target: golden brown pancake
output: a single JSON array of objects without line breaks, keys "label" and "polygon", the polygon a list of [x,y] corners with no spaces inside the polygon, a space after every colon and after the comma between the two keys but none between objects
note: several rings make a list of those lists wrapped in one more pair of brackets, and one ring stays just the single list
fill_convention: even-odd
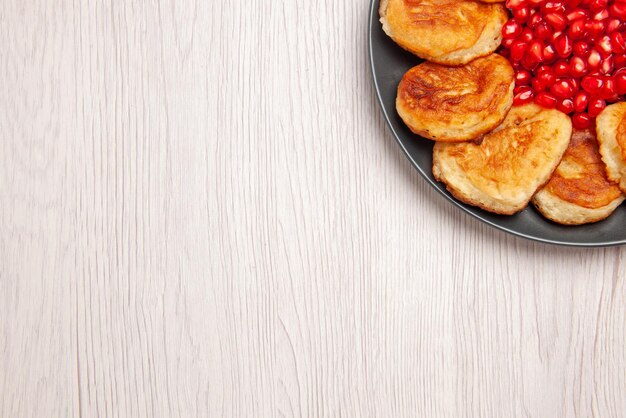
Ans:
[{"label": "golden brown pancake", "polygon": [[622,191],[626,192],[626,102],[620,102],[606,107],[598,116],[596,120],[596,127],[600,149],[600,153],[607,168],[607,175],[610,180],[618,183]]},{"label": "golden brown pancake", "polygon": [[606,167],[601,158],[595,131],[591,130],[574,131],[569,145],[559,165],[544,188],[539,191],[533,198],[533,203],[545,217],[555,222],[566,225],[578,225],[600,221],[610,216],[619,205],[624,201],[624,197],[618,186],[607,178]]},{"label": "golden brown pancake", "polygon": [[479,58],[461,67],[448,67],[428,62],[424,62],[408,71],[399,84],[396,103],[397,110],[402,119],[413,132],[424,137],[438,141],[457,142],[474,139],[496,128],[502,121],[512,106],[515,81],[513,68],[506,59],[496,54],[492,54],[486,57]]},{"label": "golden brown pancake", "polygon": [[436,179],[445,183],[449,191],[458,199],[464,202],[498,214],[513,214],[525,208],[536,191],[547,182],[566,150],[571,136],[572,126],[570,117],[556,110],[547,110],[533,103],[518,107],[513,107],[501,125],[493,131],[485,136],[480,145],[472,142],[456,143],[437,142],[434,147],[433,160],[433,174]]},{"label": "golden brown pancake", "polygon": [[466,0],[381,0],[380,13],[383,30],[397,43],[405,49],[429,61],[450,65],[462,65],[478,57],[488,55],[497,49],[502,39],[501,29],[509,16],[503,4],[489,4]]}]

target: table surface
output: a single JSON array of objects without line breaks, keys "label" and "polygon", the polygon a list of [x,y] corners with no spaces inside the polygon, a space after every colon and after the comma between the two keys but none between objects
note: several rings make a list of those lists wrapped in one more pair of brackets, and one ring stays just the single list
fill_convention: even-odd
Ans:
[{"label": "table surface", "polygon": [[622,417],[626,408],[626,251],[622,248],[588,250],[551,247],[507,236],[468,217],[435,193],[407,162],[388,131],[375,100],[367,54],[368,1],[155,0],[151,1],[4,0],[0,13],[0,414],[4,417],[136,416],[321,417]]}]

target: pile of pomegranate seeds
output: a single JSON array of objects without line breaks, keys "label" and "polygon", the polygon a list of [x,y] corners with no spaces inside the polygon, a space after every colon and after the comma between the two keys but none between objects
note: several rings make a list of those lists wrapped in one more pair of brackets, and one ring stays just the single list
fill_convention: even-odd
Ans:
[{"label": "pile of pomegranate seeds", "polygon": [[512,17],[503,27],[503,42],[499,53],[510,60],[515,70],[516,82],[514,104],[519,105],[533,101],[546,108],[555,108],[567,114],[571,114],[574,127],[581,129],[591,126],[596,116],[610,103],[622,101],[626,92],[626,23],[626,0],[506,0],[506,7],[510,9]]}]

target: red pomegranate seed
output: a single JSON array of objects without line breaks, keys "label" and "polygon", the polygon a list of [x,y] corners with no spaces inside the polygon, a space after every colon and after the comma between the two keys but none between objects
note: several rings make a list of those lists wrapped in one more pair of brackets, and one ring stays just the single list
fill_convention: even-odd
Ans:
[{"label": "red pomegranate seed", "polygon": [[619,30],[622,25],[622,21],[620,19],[614,18],[610,18],[607,22],[607,27],[606,32],[610,34],[615,31]]},{"label": "red pomegranate seed", "polygon": [[511,59],[515,61],[518,61],[522,59],[528,48],[528,44],[526,42],[520,41],[516,41],[511,45],[510,49]]},{"label": "red pomegranate seed", "polygon": [[626,3],[622,2],[615,2],[609,9],[610,15],[614,17],[618,18],[622,20],[626,20]]},{"label": "red pomegranate seed", "polygon": [[572,99],[563,99],[557,103],[557,109],[562,112],[568,114],[572,113],[574,110],[574,104]]},{"label": "red pomegranate seed", "polygon": [[600,68],[601,73],[605,74],[610,74],[613,72],[614,68],[614,60],[612,55],[610,55],[602,61]]},{"label": "red pomegranate seed", "polygon": [[618,96],[615,80],[611,77],[606,77],[604,85],[600,93],[600,98],[604,99],[611,102],[617,100]]},{"label": "red pomegranate seed", "polygon": [[589,2],[588,6],[591,11],[596,13],[600,11],[608,6],[608,0],[594,0]]},{"label": "red pomegranate seed", "polygon": [[526,56],[531,57],[528,59],[531,59],[537,62],[539,62],[543,61],[543,43],[538,40],[534,40],[530,45],[528,50],[526,54]]},{"label": "red pomegranate seed", "polygon": [[587,62],[578,56],[575,56],[570,59],[569,69],[569,73],[574,77],[580,77],[584,75],[588,72],[588,66]]},{"label": "red pomegranate seed", "polygon": [[551,94],[547,92],[541,92],[536,95],[535,102],[541,106],[548,109],[552,109],[556,107],[557,102],[557,98]]},{"label": "red pomegranate seed", "polygon": [[571,38],[574,39],[579,39],[585,36],[586,34],[585,20],[581,19],[580,19],[571,23],[568,29],[568,33]]},{"label": "red pomegranate seed", "polygon": [[599,21],[604,20],[609,18],[609,11],[606,9],[602,9],[594,15],[593,15],[592,19],[595,20]]},{"label": "red pomegranate seed", "polygon": [[533,98],[534,98],[534,94],[531,88],[527,86],[522,86],[518,92],[514,95],[513,104],[517,106],[525,104],[532,102]]},{"label": "red pomegranate seed", "polygon": [[513,9],[512,12],[514,20],[521,24],[526,23],[530,16],[530,8],[528,7],[518,7],[520,8]]},{"label": "red pomegranate seed", "polygon": [[515,38],[519,36],[522,32],[523,28],[522,27],[519,23],[514,20],[508,20],[502,28],[502,34],[504,38]]},{"label": "red pomegranate seed", "polygon": [[514,9],[525,6],[527,4],[527,0],[507,0],[505,4],[507,8],[512,9]]},{"label": "red pomegranate seed", "polygon": [[586,20],[589,16],[589,12],[581,8],[576,8],[566,13],[566,16],[567,20],[571,23],[578,20]]},{"label": "red pomegranate seed", "polygon": [[617,54],[613,56],[614,60],[614,65],[616,69],[620,69],[626,67],[626,54]]},{"label": "red pomegranate seed", "polygon": [[601,34],[605,31],[605,28],[606,24],[602,21],[587,21],[585,25],[586,30],[590,36],[597,36]]},{"label": "red pomegranate seed", "polygon": [[574,94],[574,88],[569,80],[565,79],[560,79],[550,86],[550,92],[556,97],[562,99],[568,98],[572,98]]},{"label": "red pomegranate seed", "polygon": [[594,119],[600,112],[606,108],[606,103],[604,100],[600,99],[592,99],[589,104],[588,109],[589,116]]},{"label": "red pomegranate seed", "polygon": [[541,11],[544,13],[549,13],[554,12],[559,13],[563,13],[565,12],[565,8],[562,2],[560,1],[546,1],[541,7]]},{"label": "red pomegranate seed", "polygon": [[539,13],[537,13],[530,16],[528,23],[528,27],[532,29],[534,29],[539,23],[543,21],[543,19]]},{"label": "red pomegranate seed", "polygon": [[572,121],[574,128],[579,129],[585,129],[591,127],[592,123],[592,121],[589,115],[585,113],[577,113],[572,116]]},{"label": "red pomegranate seed", "polygon": [[583,91],[580,91],[575,95],[574,100],[574,110],[577,112],[583,112],[587,109],[589,101],[589,94]]},{"label": "red pomegranate seed", "polygon": [[595,49],[592,49],[587,60],[589,67],[592,71],[597,69],[600,67],[602,59],[602,55],[594,48]]},{"label": "red pomegranate seed", "polygon": [[559,56],[565,58],[572,54],[573,49],[573,45],[568,35],[562,34],[555,40],[554,47]]},{"label": "red pomegranate seed", "polygon": [[547,13],[544,17],[547,22],[556,30],[561,31],[566,28],[568,22],[567,21],[566,17],[561,13]]},{"label": "red pomegranate seed", "polygon": [[589,52],[589,45],[587,42],[583,41],[578,41],[574,43],[573,48],[573,52],[576,56],[585,58],[588,56]]},{"label": "red pomegranate seed", "polygon": [[527,70],[522,69],[517,72],[515,76],[515,81],[517,86],[525,86],[530,85],[532,77],[531,73]]},{"label": "red pomegranate seed", "polygon": [[616,92],[621,95],[626,93],[626,71],[618,71],[613,77],[614,82],[615,84]]},{"label": "red pomegranate seed", "polygon": [[602,77],[596,76],[587,76],[582,78],[581,83],[581,87],[587,92],[594,96],[599,94],[602,89],[604,85],[604,81]]},{"label": "red pomegranate seed", "polygon": [[622,53],[626,52],[626,42],[623,36],[620,32],[612,32],[610,36],[611,44],[613,51],[617,53]]},{"label": "red pomegranate seed", "polygon": [[553,32],[549,25],[545,22],[540,22],[535,28],[534,33],[536,38],[543,40],[549,39],[551,36]]},{"label": "red pomegranate seed", "polygon": [[596,41],[596,48],[600,54],[604,57],[608,56],[613,52],[612,47],[611,38],[607,35],[605,35]]},{"label": "red pomegranate seed", "polygon": [[543,61],[547,63],[553,63],[556,58],[557,58],[557,54],[553,45],[548,45],[544,47],[543,54]]},{"label": "red pomegranate seed", "polygon": [[554,72],[556,76],[561,77],[567,75],[569,75],[569,71],[570,71],[568,62],[564,60],[559,60],[554,64],[553,69]]},{"label": "red pomegranate seed", "polygon": [[519,40],[525,41],[525,42],[529,43],[534,39],[534,35],[533,31],[529,28],[528,27],[523,30],[521,36],[520,34]]}]

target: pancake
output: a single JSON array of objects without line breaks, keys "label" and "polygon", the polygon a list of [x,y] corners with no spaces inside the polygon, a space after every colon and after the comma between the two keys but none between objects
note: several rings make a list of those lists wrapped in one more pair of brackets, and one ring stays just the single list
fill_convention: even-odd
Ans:
[{"label": "pancake", "polygon": [[566,225],[578,225],[600,221],[610,216],[619,205],[624,201],[624,197],[618,186],[607,178],[606,167],[601,158],[595,131],[591,130],[574,131],[569,145],[559,165],[553,174],[549,182],[533,197],[533,203],[545,217],[555,222]]},{"label": "pancake", "polygon": [[433,140],[455,142],[470,140],[494,129],[503,121],[513,103],[514,71],[508,60],[496,54],[492,54],[486,57],[479,58],[461,67],[448,67],[428,62],[424,62],[408,71],[399,84],[396,102],[397,111],[403,120],[414,133]]},{"label": "pancake", "polygon": [[607,168],[607,175],[610,180],[618,183],[622,191],[626,192],[626,102],[620,102],[606,107],[598,116],[596,120],[596,127],[600,149],[600,153]]},{"label": "pancake", "polygon": [[381,0],[380,13],[383,30],[400,46],[416,55],[429,61],[450,65],[462,65],[478,57],[485,56],[496,50],[502,39],[501,29],[509,17],[503,4],[489,4],[466,0]]},{"label": "pancake", "polygon": [[525,208],[537,190],[547,182],[560,161],[568,145],[572,130],[571,120],[568,116],[556,110],[546,110],[535,104],[528,104],[523,106],[513,107],[501,125],[493,131],[485,136],[480,144],[471,142],[457,143],[436,142],[433,154],[433,174],[436,179],[446,184],[449,191],[459,200],[497,214],[513,214]]}]

